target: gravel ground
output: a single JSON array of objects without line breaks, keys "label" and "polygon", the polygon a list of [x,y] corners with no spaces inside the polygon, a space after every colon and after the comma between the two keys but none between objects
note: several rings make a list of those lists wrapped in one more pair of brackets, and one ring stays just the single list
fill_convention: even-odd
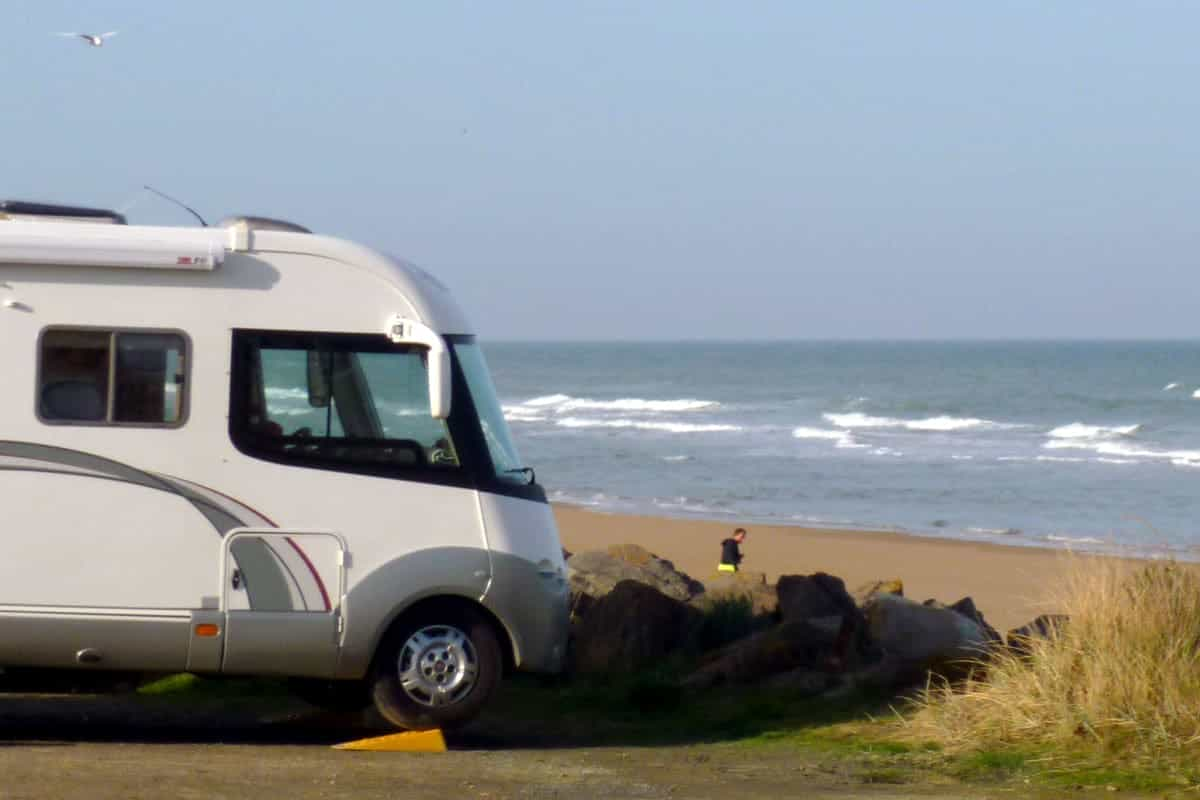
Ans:
[{"label": "gravel ground", "polygon": [[746,747],[728,743],[637,747],[557,747],[530,734],[506,730],[503,721],[487,720],[448,738],[452,752],[444,754],[337,752],[328,745],[377,733],[358,719],[313,713],[300,706],[268,712],[246,708],[183,704],[133,696],[88,696],[0,695],[0,798],[229,798],[233,800],[332,798],[544,799],[559,798],[807,798],[1026,797],[1030,793],[1010,787],[968,787],[931,776],[920,784],[892,785],[888,773],[872,774],[844,767],[835,757],[801,753],[785,747]]}]

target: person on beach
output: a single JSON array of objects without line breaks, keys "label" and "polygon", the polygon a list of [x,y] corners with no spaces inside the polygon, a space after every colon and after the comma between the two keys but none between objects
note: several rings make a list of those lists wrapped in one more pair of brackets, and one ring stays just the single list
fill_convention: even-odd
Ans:
[{"label": "person on beach", "polygon": [[736,528],[732,537],[721,541],[721,558],[718,568],[718,572],[737,572],[743,557],[740,550],[740,546],[745,540],[748,532],[743,528]]}]

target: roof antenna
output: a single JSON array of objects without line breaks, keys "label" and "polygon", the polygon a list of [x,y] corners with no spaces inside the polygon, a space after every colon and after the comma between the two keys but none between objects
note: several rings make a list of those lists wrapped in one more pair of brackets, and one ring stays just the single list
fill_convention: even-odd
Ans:
[{"label": "roof antenna", "polygon": [[208,227],[208,223],[195,210],[176,199],[148,185],[144,185],[143,188],[171,202],[187,211],[199,221],[203,227]]}]

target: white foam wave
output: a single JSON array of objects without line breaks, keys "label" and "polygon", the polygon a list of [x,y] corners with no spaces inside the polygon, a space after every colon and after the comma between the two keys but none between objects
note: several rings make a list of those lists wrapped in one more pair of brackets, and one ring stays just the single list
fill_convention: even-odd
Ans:
[{"label": "white foam wave", "polygon": [[986,429],[1010,429],[1024,426],[1008,423],[1001,423],[986,419],[954,417],[945,415],[913,420],[871,416],[856,412],[851,413],[825,413],[822,417],[837,427],[852,429],[859,428],[900,428],[912,431],[929,432],[949,432],[979,428]]},{"label": "white foam wave", "polygon": [[572,428],[595,428],[632,429],[673,433],[700,433],[733,432],[742,430],[741,426],[722,424],[698,424],[677,422],[638,420],[625,418],[611,419],[593,419],[574,417],[565,417],[557,420],[555,424],[561,427]]},{"label": "white foam wave", "polygon": [[1082,463],[1087,461],[1089,459],[1074,457],[1064,457],[1056,456],[1038,455],[1035,460],[1039,462],[1072,463]]},{"label": "white foam wave", "polygon": [[1192,394],[1192,397],[1195,398],[1200,399],[1200,389],[1196,389]]},{"label": "white foam wave", "polygon": [[561,503],[578,506],[595,507],[599,507],[609,505],[614,501],[603,493],[596,493],[588,497],[581,497],[562,490],[556,490],[551,493],[551,502]]},{"label": "white foam wave", "polygon": [[1170,382],[1163,387],[1162,391],[1170,391],[1179,388],[1180,384],[1177,382]]},{"label": "white foam wave", "polygon": [[668,462],[682,462],[691,461],[692,457],[688,455],[669,455],[661,457],[661,460]]},{"label": "white foam wave", "polygon": [[1106,426],[1092,425],[1076,422],[1053,429],[1047,435],[1052,438],[1063,439],[1107,440],[1115,438],[1132,436],[1142,429],[1140,424],[1134,424],[1122,426]]},{"label": "white foam wave", "polygon": [[998,528],[976,527],[968,527],[966,532],[977,534],[1013,536],[1018,535],[1022,532],[1015,528]]},{"label": "white foam wave", "polygon": [[1135,446],[1115,441],[1099,441],[1055,440],[1044,443],[1043,447],[1047,449],[1080,449],[1089,450],[1100,455],[1124,459],[1155,459],[1166,460],[1176,466],[1200,466],[1200,450],[1158,450]]},{"label": "white foam wave", "polygon": [[652,502],[658,508],[669,511],[708,515],[729,515],[736,513],[728,509],[716,508],[690,498],[682,496],[670,499],[655,498]]},{"label": "white foam wave", "polygon": [[523,406],[535,408],[551,406],[556,406],[571,399],[569,396],[561,394],[554,394],[552,395],[542,396],[533,398],[522,403]]},{"label": "white foam wave", "polygon": [[717,401],[687,398],[681,399],[660,400],[637,398],[623,398],[611,400],[600,400],[588,398],[578,398],[563,394],[552,394],[533,398],[517,405],[506,407],[512,409],[523,408],[528,409],[551,410],[557,413],[565,413],[583,411],[648,413],[665,413],[688,412],[711,409],[721,406]]},{"label": "white foam wave", "polygon": [[952,460],[967,461],[974,460],[976,456],[970,455],[951,454]]},{"label": "white foam wave", "polygon": [[1047,541],[1071,544],[1091,544],[1096,545],[1105,544],[1102,540],[1092,537],[1082,536],[1084,537],[1075,537],[1064,535],[1050,534],[1045,537]]},{"label": "white foam wave", "polygon": [[505,419],[515,422],[533,422],[540,421],[545,419],[544,415],[536,408],[506,405],[502,409]]},{"label": "white foam wave", "polygon": [[300,388],[266,387],[263,392],[267,399],[274,400],[304,400],[307,404],[308,398],[308,393],[306,389]]}]

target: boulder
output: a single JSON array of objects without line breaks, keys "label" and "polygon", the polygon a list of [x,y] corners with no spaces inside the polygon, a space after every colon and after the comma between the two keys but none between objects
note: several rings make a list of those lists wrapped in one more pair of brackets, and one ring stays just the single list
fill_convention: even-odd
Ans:
[{"label": "boulder", "polygon": [[989,649],[991,649],[1004,644],[1004,639],[985,619],[982,613],[976,607],[972,598],[968,596],[949,606],[949,609],[966,617],[977,623],[987,637]]},{"label": "boulder", "polygon": [[853,594],[853,599],[860,608],[865,606],[875,597],[880,594],[887,594],[904,596],[903,582],[899,578],[890,580],[879,580],[866,583],[857,588]]},{"label": "boulder", "polygon": [[744,598],[749,601],[754,616],[775,614],[778,603],[776,590],[773,585],[767,583],[765,573],[744,571],[730,573],[719,573],[705,582],[703,593],[693,597],[692,603],[702,606],[728,598]]},{"label": "boulder", "polygon": [[716,685],[758,683],[769,677],[799,669],[828,672],[839,672],[840,664],[834,653],[842,627],[830,624],[825,620],[815,624],[811,619],[784,623],[736,642],[714,653],[694,672],[681,683],[685,688],[706,688]]},{"label": "boulder", "polygon": [[637,544],[615,545],[606,551],[591,551],[573,554],[567,562],[569,580],[574,603],[574,596],[585,595],[598,599],[609,593],[620,581],[633,580],[655,588],[667,596],[683,602],[704,591],[704,586],[676,568],[672,563],[656,556]]},{"label": "boulder", "polygon": [[812,696],[822,694],[842,683],[838,675],[828,672],[800,667],[771,677],[765,681],[764,686],[771,689],[782,690],[799,696]]},{"label": "boulder", "polygon": [[574,652],[576,670],[584,673],[631,672],[658,664],[670,653],[684,646],[697,622],[699,612],[653,587],[634,580],[621,580],[609,592],[595,601],[591,609],[575,626]]},{"label": "boulder", "polygon": [[1026,656],[1030,654],[1031,644],[1034,640],[1058,638],[1069,621],[1069,616],[1061,614],[1043,614],[1026,625],[1010,630],[1007,635],[1007,645],[1009,650],[1019,655]]},{"label": "boulder", "polygon": [[810,575],[785,575],[780,577],[776,586],[779,612],[783,621],[799,620],[817,617],[839,616],[856,618],[860,616],[858,606],[846,590],[844,583],[841,579],[821,572]]},{"label": "boulder", "polygon": [[930,671],[948,677],[955,677],[985,656],[989,648],[989,635],[977,621],[946,607],[920,604],[896,594],[877,593],[863,609],[870,639],[882,649],[883,660],[894,673],[896,682],[919,681]]}]

